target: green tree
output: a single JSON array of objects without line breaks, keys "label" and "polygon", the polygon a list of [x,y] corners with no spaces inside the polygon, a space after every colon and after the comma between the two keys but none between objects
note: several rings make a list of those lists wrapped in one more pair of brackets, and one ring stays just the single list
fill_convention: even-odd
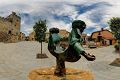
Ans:
[{"label": "green tree", "polygon": [[41,20],[41,19],[37,21],[33,27],[33,29],[35,32],[35,40],[41,43],[41,55],[42,53],[42,41],[45,41],[45,33],[47,29],[46,20]]},{"label": "green tree", "polygon": [[[118,40],[119,48],[120,49],[120,17],[115,17],[111,18],[108,22],[108,23],[113,34],[116,39]],[[119,50],[119,51],[120,51],[120,50]]]}]

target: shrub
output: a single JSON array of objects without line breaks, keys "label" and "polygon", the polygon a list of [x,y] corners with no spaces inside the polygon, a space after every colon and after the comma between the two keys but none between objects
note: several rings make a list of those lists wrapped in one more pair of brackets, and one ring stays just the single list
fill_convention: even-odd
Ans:
[{"label": "shrub", "polygon": [[114,47],[116,50],[119,50],[119,45],[117,44],[115,44]]}]

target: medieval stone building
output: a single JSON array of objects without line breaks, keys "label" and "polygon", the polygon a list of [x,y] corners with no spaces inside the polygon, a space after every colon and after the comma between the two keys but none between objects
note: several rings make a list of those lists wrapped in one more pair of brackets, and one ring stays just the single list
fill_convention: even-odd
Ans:
[{"label": "medieval stone building", "polygon": [[29,36],[29,41],[35,41],[35,37],[33,36],[35,36],[35,32],[34,31],[30,33]]},{"label": "medieval stone building", "polygon": [[26,39],[26,37],[24,33],[20,32],[19,37],[19,41],[25,41]]},{"label": "medieval stone building", "polygon": [[[69,32],[64,29],[60,29],[59,31],[59,35],[60,34],[62,38],[67,38],[69,36]],[[35,36],[35,32],[31,32],[29,35],[29,39],[27,40],[31,41],[35,41],[35,37],[33,36]],[[50,33],[49,32],[45,32],[45,41],[48,41],[49,35]]]},{"label": "medieval stone building", "polygon": [[[69,32],[64,29],[60,29],[59,32],[60,36],[63,38],[68,38],[69,34]],[[45,40],[48,41],[49,35],[51,33],[47,32],[45,34]]]},{"label": "medieval stone building", "polygon": [[0,35],[2,36],[4,33],[4,36],[7,36],[5,37],[0,37],[0,42],[15,42],[19,41],[20,29],[21,19],[15,12],[11,12],[13,13],[11,14],[5,18],[4,17],[0,17]]}]

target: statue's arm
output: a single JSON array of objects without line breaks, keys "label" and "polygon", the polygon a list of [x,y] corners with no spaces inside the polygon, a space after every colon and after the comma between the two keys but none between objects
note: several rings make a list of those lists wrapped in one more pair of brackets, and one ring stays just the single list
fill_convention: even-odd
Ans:
[{"label": "statue's arm", "polygon": [[69,36],[69,41],[70,45],[74,45],[76,42],[80,42],[80,39],[76,38],[75,32],[73,31],[72,30]]}]

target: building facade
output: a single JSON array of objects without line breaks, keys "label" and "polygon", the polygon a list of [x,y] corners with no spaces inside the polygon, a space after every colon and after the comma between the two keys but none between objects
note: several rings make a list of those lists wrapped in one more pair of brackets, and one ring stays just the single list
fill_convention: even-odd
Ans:
[{"label": "building facade", "polygon": [[[69,32],[64,29],[60,29],[59,32],[60,36],[63,38],[68,38],[69,34]],[[49,38],[49,34],[51,33],[47,32],[45,34],[45,39],[47,42]]]},{"label": "building facade", "polygon": [[[62,38],[67,38],[69,36],[69,32],[65,30],[59,30],[59,34],[60,34]],[[33,36],[35,36],[35,32],[31,32],[29,35],[29,39],[27,40],[31,41],[35,41],[35,37]],[[49,32],[45,32],[45,41],[48,41],[50,33]]]},{"label": "building facade", "polygon": [[50,33],[49,35],[49,32],[46,32],[45,35],[45,41],[48,41],[49,37]]},{"label": "building facade", "polygon": [[25,41],[25,40],[26,37],[24,33],[20,32],[19,37],[19,41]]},{"label": "building facade", "polygon": [[87,34],[83,33],[81,36],[83,40],[83,45],[86,45],[88,41],[88,37]]},{"label": "building facade", "polygon": [[29,35],[29,39],[27,40],[31,41],[35,41],[35,37],[33,36],[35,36],[35,32],[31,32]]},{"label": "building facade", "polygon": [[64,29],[60,29],[59,32],[59,33],[61,36],[62,37],[68,38],[67,37],[69,36],[69,32]]},{"label": "building facade", "polygon": [[116,40],[113,35],[109,30],[104,30],[103,28],[99,31],[93,32],[91,36],[92,40],[94,40],[96,42],[100,42],[101,45],[112,45],[116,43]]},{"label": "building facade", "polygon": [[10,38],[8,42],[15,42],[19,41],[20,27],[21,22],[21,18],[14,12],[11,13],[13,14],[11,14],[5,18],[4,17],[0,17],[0,32],[2,32],[8,34],[8,35]]}]

